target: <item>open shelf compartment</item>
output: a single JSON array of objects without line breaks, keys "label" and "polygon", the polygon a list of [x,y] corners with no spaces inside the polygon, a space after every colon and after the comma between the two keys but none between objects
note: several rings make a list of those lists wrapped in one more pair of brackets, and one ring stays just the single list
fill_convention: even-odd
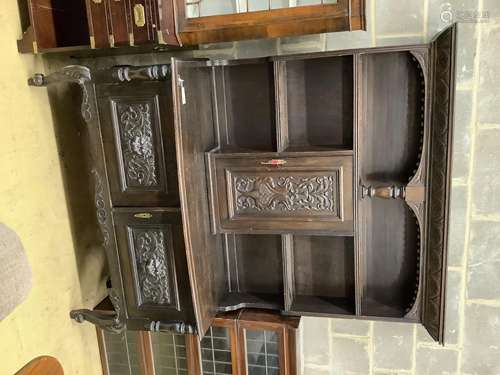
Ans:
[{"label": "open shelf compartment", "polygon": [[215,79],[215,92],[217,105],[215,110],[218,115],[218,125],[220,136],[220,152],[271,152],[276,151],[276,120],[273,63],[265,59],[235,61],[227,65],[214,67]]},{"label": "open shelf compartment", "polygon": [[229,311],[244,307],[264,308],[278,310],[283,309],[283,291],[281,235],[247,235],[225,234],[226,273],[228,289],[228,293],[219,306],[219,311]]},{"label": "open shelf compartment", "polygon": [[354,237],[314,236],[296,236],[288,235],[284,237],[285,267],[285,310],[289,313],[320,316],[333,314],[344,315],[355,315],[355,264]]},{"label": "open shelf compartment", "polygon": [[331,56],[311,58],[282,60],[277,61],[278,96],[280,125],[279,146],[281,151],[327,151],[343,149],[353,149],[354,86],[353,61],[352,54],[342,56]]},{"label": "open shelf compartment", "polygon": [[362,56],[361,65],[362,82],[360,91],[361,101],[364,105],[360,110],[360,118],[361,126],[358,138],[360,143],[358,150],[358,157],[360,161],[360,171],[363,182],[370,184],[384,184],[389,183],[406,184],[413,176],[420,162],[423,140],[423,131],[425,96],[425,84],[422,70],[417,60],[408,51],[398,52],[369,54]]},{"label": "open shelf compartment", "polygon": [[[358,150],[359,179],[365,190],[373,188],[384,188],[395,185],[402,191],[407,188],[407,184],[417,178],[424,189],[425,175],[418,177],[417,172],[422,161],[422,152],[424,148],[425,78],[419,63],[409,50],[361,55],[359,72],[361,76],[359,90],[360,100],[364,104],[359,113]],[[362,282],[361,315],[394,318],[416,318],[407,315],[418,306],[421,264],[421,229],[417,218],[403,196],[396,199],[389,197],[360,197],[358,204],[358,232],[360,247],[360,278]]]},{"label": "open shelf compartment", "polygon": [[361,304],[362,315],[398,318],[403,318],[408,314],[415,304],[419,287],[420,247],[420,235],[418,223],[412,211],[403,201],[375,199],[361,202],[360,206],[362,214],[361,220],[369,224],[364,224],[362,233],[363,265],[362,270],[364,283]]}]

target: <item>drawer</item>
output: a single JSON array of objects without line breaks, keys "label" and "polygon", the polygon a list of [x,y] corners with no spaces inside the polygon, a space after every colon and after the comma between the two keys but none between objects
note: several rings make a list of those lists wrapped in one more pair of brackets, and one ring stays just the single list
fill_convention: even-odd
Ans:
[{"label": "drawer", "polygon": [[131,44],[137,45],[153,43],[157,40],[158,20],[158,15],[157,2],[154,0],[127,0],[129,3],[129,10],[131,37]]},{"label": "drawer", "polygon": [[153,207],[178,206],[179,202],[177,176],[171,91],[164,82],[154,82],[141,84],[97,85],[97,91],[101,123],[101,129],[113,207],[148,206]]},{"label": "drawer", "polygon": [[110,36],[110,42],[112,42],[113,46],[128,46],[130,41],[130,15],[128,11],[127,0],[106,0],[107,6],[108,25]]},{"label": "drawer", "polygon": [[135,209],[122,208],[113,210],[121,272],[125,294],[128,319],[179,320],[194,325],[194,321],[182,230],[181,217],[179,209]]},{"label": "drawer", "polygon": [[353,159],[351,150],[324,154],[320,153],[298,154],[241,154],[207,153],[213,229],[214,233],[286,233],[291,231],[298,232],[336,232],[343,235],[353,235],[353,201],[352,197],[353,181]]},{"label": "drawer", "polygon": [[91,48],[105,48],[110,47],[109,39],[110,31],[109,29],[106,5],[105,1],[86,0],[87,13],[89,29],[90,39],[91,37]]}]

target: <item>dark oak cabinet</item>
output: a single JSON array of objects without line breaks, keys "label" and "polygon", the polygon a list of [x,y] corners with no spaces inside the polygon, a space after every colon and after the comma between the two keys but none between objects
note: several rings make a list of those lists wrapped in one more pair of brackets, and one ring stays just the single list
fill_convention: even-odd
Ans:
[{"label": "dark oak cabinet", "polygon": [[[228,312],[243,308],[260,308],[278,311],[285,315],[337,316],[364,319],[374,318],[422,323],[436,340],[443,341],[448,208],[454,80],[455,27],[443,31],[431,44],[343,51],[247,60],[173,60],[170,66],[118,67],[92,73],[80,66],[47,76],[36,75],[30,83],[41,86],[63,79],[80,83],[85,91],[82,112],[88,123],[94,148],[92,154],[96,184],[96,203],[111,268],[112,288],[117,314],[102,320],[114,329],[119,322],[133,329],[168,330],[206,334],[217,312]],[[80,318],[97,319],[81,311]]]},{"label": "dark oak cabinet", "polygon": [[217,150],[208,154],[211,190],[213,190],[212,203],[214,227],[214,233],[231,232],[254,232],[285,233],[296,230],[325,231],[349,235],[353,234],[353,207],[352,196],[353,178],[352,171],[353,167],[352,152],[341,152],[330,156],[314,153],[303,154],[299,153],[276,154],[272,153],[239,154],[235,153],[221,153]]},{"label": "dark oak cabinet", "polygon": [[19,0],[23,37],[18,42],[19,51],[25,53],[49,52],[64,49],[107,48],[131,46],[150,46],[154,49],[163,48],[162,45],[173,47],[198,45],[204,43],[224,42],[248,39],[268,38],[328,32],[359,30],[365,30],[364,0],[315,0],[304,3],[291,1],[253,0],[244,2],[236,0],[202,0],[194,2],[182,0]]},{"label": "dark oak cabinet", "polygon": [[182,231],[181,215],[179,209],[139,209],[117,208],[112,211],[116,230],[117,245],[122,273],[128,314],[131,319],[141,318],[146,319],[160,320],[167,315],[173,320],[188,322],[194,321],[190,289],[188,279],[182,275],[186,268],[186,261]]},{"label": "dark oak cabinet", "polygon": [[216,317],[204,338],[199,342],[195,336],[166,333],[158,333],[126,331],[118,335],[109,333],[97,327],[97,333],[103,371],[103,375],[217,375],[257,375],[261,374],[278,375],[296,375],[296,331],[299,324],[299,318],[283,317],[275,313],[251,310],[245,310],[238,313],[221,314]]}]

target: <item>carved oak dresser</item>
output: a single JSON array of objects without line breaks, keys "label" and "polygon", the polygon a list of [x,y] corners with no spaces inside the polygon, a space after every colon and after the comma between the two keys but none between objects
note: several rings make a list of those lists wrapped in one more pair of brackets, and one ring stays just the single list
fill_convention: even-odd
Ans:
[{"label": "carved oak dresser", "polygon": [[111,313],[95,313],[85,310],[71,312],[77,321],[89,320],[115,332],[124,329],[196,333],[203,338],[217,313],[252,307],[275,310],[287,315],[337,316],[364,319],[384,319],[422,323],[436,340],[443,341],[445,282],[454,71],[455,27],[441,33],[431,44],[356,50],[244,60],[191,60],[173,59],[171,65],[117,67],[91,72],[85,67],[73,66],[48,76],[36,75],[29,82],[38,87],[62,81],[77,82],[83,90],[82,114],[87,123],[91,142],[96,207],[111,273],[110,296],[116,310]]}]

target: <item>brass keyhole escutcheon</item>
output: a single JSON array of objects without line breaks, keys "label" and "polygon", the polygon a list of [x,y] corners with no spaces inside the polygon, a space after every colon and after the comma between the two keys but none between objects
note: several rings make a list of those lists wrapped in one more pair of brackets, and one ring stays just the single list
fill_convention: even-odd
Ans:
[{"label": "brass keyhole escutcheon", "polygon": [[134,7],[134,20],[137,27],[144,27],[146,23],[145,9],[143,5],[141,4],[136,4]]},{"label": "brass keyhole escutcheon", "polygon": [[136,213],[138,214],[134,214],[135,219],[136,218],[143,219],[148,219],[152,218],[153,215],[149,213]]}]

